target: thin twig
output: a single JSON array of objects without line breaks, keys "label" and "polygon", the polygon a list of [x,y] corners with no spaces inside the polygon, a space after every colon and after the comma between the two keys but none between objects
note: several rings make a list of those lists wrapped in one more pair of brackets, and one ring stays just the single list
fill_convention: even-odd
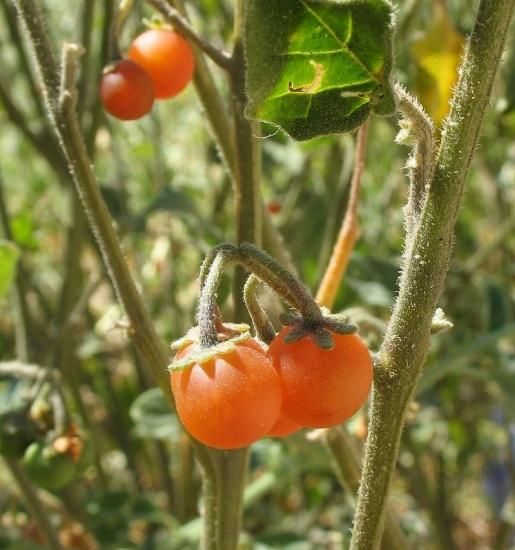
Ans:
[{"label": "thin twig", "polygon": [[352,251],[358,238],[359,231],[358,214],[357,215],[361,185],[361,180],[365,162],[365,157],[368,128],[368,123],[364,123],[358,130],[353,176],[351,182],[349,198],[345,214],[337,241],[334,247],[330,261],[320,284],[316,297],[319,304],[329,308],[333,306],[348,265]]},{"label": "thin twig", "polygon": [[215,46],[200,36],[190,23],[178,10],[173,7],[165,0],[146,0],[154,7],[182,34],[183,34],[194,43],[216,64],[223,69],[229,71],[232,66],[232,59],[230,54]]}]

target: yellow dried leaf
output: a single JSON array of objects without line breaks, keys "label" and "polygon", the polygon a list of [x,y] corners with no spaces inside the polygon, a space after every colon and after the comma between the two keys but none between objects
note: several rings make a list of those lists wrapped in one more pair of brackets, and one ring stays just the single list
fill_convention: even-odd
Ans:
[{"label": "yellow dried leaf", "polygon": [[437,125],[441,124],[448,112],[452,92],[458,76],[458,68],[465,41],[464,37],[453,27],[445,7],[440,3],[435,3],[432,25],[425,35],[411,45],[411,52],[415,60],[418,70],[415,86],[418,96],[422,104]]}]

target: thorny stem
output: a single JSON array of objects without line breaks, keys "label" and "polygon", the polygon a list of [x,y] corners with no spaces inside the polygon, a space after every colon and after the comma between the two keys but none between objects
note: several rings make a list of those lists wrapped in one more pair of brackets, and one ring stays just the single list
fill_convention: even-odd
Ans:
[{"label": "thorny stem", "polygon": [[28,478],[25,472],[19,463],[15,460],[4,457],[8,467],[22,494],[28,509],[36,521],[41,532],[46,537],[48,546],[52,550],[63,550],[58,536],[45,507],[41,501],[36,490]]},{"label": "thorny stem", "polygon": [[53,124],[63,152],[66,158],[79,196],[86,212],[90,226],[100,249],[119,302],[124,306],[130,321],[129,333],[136,347],[148,365],[161,388],[172,403],[173,399],[165,368],[167,363],[167,352],[159,338],[128,269],[107,208],[100,194],[98,186],[79,128],[75,107],[76,91],[73,80],[77,58],[79,54],[77,46],[65,45],[63,60],[63,73],[61,78],[50,45],[39,7],[30,0],[14,0],[20,18],[24,24],[34,51],[37,67],[43,82],[43,90],[50,120]]},{"label": "thorny stem", "polygon": [[339,235],[333,250],[331,258],[318,290],[316,297],[318,303],[330,309],[334,304],[339,289],[349,262],[351,253],[358,238],[359,226],[357,214],[361,184],[361,179],[365,163],[365,154],[368,130],[368,123],[366,122],[358,129],[354,168],[347,207]]},{"label": "thorny stem", "polygon": [[468,42],[449,116],[445,125],[434,173],[431,179],[414,235],[407,238],[409,243],[400,280],[400,290],[379,356],[379,366],[376,370],[364,464],[351,545],[351,550],[376,550],[380,542],[390,481],[398,453],[400,437],[408,404],[421,373],[430,346],[432,318],[443,287],[452,249],[454,227],[464,187],[465,180],[477,142],[481,123],[489,100],[494,79],[504,46],[515,4],[515,0],[482,0],[479,5],[476,22]]},{"label": "thorny stem", "polygon": [[231,70],[231,56],[226,52],[218,48],[210,43],[197,33],[188,20],[178,10],[173,7],[165,0],[147,0],[147,2],[156,8],[178,31],[194,43],[215,63],[220,67],[226,70]]}]

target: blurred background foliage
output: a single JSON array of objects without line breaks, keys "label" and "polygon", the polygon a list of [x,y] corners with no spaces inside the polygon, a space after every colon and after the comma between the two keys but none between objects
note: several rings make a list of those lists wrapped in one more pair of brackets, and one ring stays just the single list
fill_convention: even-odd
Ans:
[{"label": "blurred background foliage", "polygon": [[[0,200],[10,230],[0,242],[0,359],[18,358],[59,369],[70,411],[92,444],[94,457],[84,474],[63,490],[39,493],[65,548],[128,548],[185,549],[198,547],[199,525],[197,518],[200,482],[189,442],[124,335],[122,318],[46,119],[37,83],[10,2],[0,3]],[[515,287],[515,49],[512,41],[487,115],[457,227],[454,257],[440,305],[455,328],[434,338],[434,347],[406,425],[392,496],[393,507],[409,540],[426,549],[515,549]],[[209,247],[234,237],[232,188],[192,86],[175,101],[162,102],[143,121],[126,124],[107,118],[98,106],[97,85],[106,57],[106,30],[110,23],[113,0],[45,0],[43,4],[55,48],[64,40],[86,44],[79,86],[82,125],[105,199],[115,221],[131,269],[162,338],[167,342],[182,335],[194,321],[199,264]],[[353,514],[353,496],[341,489],[324,446],[300,433],[286,440],[263,440],[253,446],[244,525],[244,548],[301,550],[346,548]],[[264,127],[262,184],[265,207],[281,232],[302,280],[314,291],[328,261],[344,209],[352,167],[354,144],[353,135],[317,139],[301,145]],[[403,237],[403,206],[407,196],[406,149],[394,144],[397,120],[372,118],[360,211],[361,234],[335,309],[346,310],[376,350],[394,298]],[[445,115],[466,33],[472,28],[474,5],[467,0],[402,0],[397,9],[396,77],[418,96],[438,125]],[[42,539],[10,473],[0,462],[0,548],[41,549]],[[187,3],[194,25],[214,42],[231,44],[232,4],[229,0],[201,0]],[[10,409],[27,385],[10,378],[0,379],[0,412]],[[20,357],[19,307],[24,305],[30,331],[26,357]],[[126,45],[151,13],[139,4],[125,32]],[[360,446],[366,435],[365,412],[348,423]],[[219,298],[230,310],[228,283]]]}]

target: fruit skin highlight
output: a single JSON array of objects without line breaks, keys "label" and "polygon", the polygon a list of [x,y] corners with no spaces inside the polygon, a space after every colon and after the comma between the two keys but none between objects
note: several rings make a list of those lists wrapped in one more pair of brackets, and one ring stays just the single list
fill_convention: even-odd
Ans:
[{"label": "fruit skin highlight", "polygon": [[281,380],[283,395],[282,414],[292,421],[306,427],[320,428],[338,425],[349,418],[365,403],[371,386],[373,375],[373,362],[367,347],[357,334],[343,335],[333,333],[334,347],[330,350],[322,350],[308,336],[292,343],[285,343],[284,338],[291,329],[284,327],[271,343],[267,352]]},{"label": "fruit skin highlight", "polygon": [[181,35],[174,31],[162,29],[152,29],[144,32],[134,39],[129,49],[128,54],[129,59],[141,66],[149,75],[154,85],[156,99],[165,99],[173,97],[180,93],[192,79],[195,68],[195,60],[192,48],[187,41]]},{"label": "fruit skin highlight", "polygon": [[[267,434],[278,419],[281,406],[281,384],[277,374],[261,345],[251,337],[235,344],[235,349],[227,353],[219,354],[214,353],[212,357],[201,364],[197,363],[183,370],[171,371],[171,383],[179,417],[187,431],[195,438],[206,445],[219,449],[233,449],[246,447]],[[195,350],[194,345],[189,344],[177,352],[176,359],[185,359]]]},{"label": "fruit skin highlight", "polygon": [[152,108],[155,97],[154,88],[151,78],[140,66],[133,62],[125,59],[118,62],[104,72],[100,84],[100,96],[105,110],[114,117],[125,121],[136,120],[147,114]]}]

